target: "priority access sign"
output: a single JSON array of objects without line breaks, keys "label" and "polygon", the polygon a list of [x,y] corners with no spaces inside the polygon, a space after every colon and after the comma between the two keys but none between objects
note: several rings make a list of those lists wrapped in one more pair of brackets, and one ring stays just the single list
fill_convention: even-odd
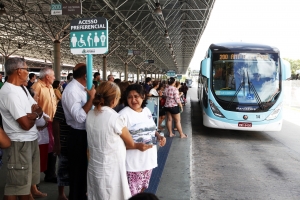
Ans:
[{"label": "priority access sign", "polygon": [[105,18],[99,17],[101,18],[87,18],[75,19],[71,21],[70,26],[70,45],[71,53],[76,54],[103,54],[108,52],[108,23]]}]

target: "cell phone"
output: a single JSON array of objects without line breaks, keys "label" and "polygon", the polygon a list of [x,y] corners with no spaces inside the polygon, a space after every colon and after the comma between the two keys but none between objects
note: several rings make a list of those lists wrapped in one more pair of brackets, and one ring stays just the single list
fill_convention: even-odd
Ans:
[{"label": "cell phone", "polygon": [[152,144],[157,144],[157,139],[154,135],[154,137],[152,137]]}]

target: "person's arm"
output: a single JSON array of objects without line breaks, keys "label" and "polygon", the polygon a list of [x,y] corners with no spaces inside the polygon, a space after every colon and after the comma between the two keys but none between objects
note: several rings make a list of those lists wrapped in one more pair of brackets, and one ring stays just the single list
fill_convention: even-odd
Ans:
[{"label": "person's arm", "polygon": [[158,142],[159,140],[159,146],[162,147],[166,144],[166,139],[163,135],[162,137],[158,132],[155,132],[155,137],[156,135]]},{"label": "person's arm", "polygon": [[56,96],[60,101],[62,96],[62,95],[60,91],[57,89],[54,90]]},{"label": "person's arm", "polygon": [[[43,111],[42,110],[37,104],[33,104],[31,107],[31,113],[27,113],[24,109],[21,103],[22,100],[19,100],[20,97],[16,96],[12,94],[13,95],[9,95],[8,98],[7,107],[11,113],[14,119],[18,122],[22,129],[27,131],[31,129],[35,124],[35,120],[43,115]],[[29,98],[30,103],[35,103],[35,102],[30,95]]]},{"label": "person's arm", "polygon": [[77,93],[73,91],[69,91],[64,93],[65,96],[62,98],[62,102],[65,110],[66,108],[70,114],[75,121],[79,123],[81,123],[85,122],[87,114],[92,107],[92,102],[95,95],[96,91],[94,88],[94,86],[93,85],[91,90],[86,90],[89,97],[86,103],[82,106],[82,104],[80,94]]},{"label": "person's arm", "polygon": [[174,98],[179,107],[181,107],[182,111],[183,109],[183,107],[180,100],[179,91],[175,89],[174,92]]},{"label": "person's arm", "polygon": [[141,151],[146,151],[147,149],[152,148],[153,145],[141,143],[135,143],[132,138],[132,137],[127,128],[128,127],[124,127],[122,130],[122,134],[120,136],[123,140],[125,144],[127,150],[128,149],[137,149]]},{"label": "person's arm", "polygon": [[88,100],[84,106],[82,107],[87,114],[91,109],[93,105],[92,103],[96,93],[95,86],[96,85],[92,85],[92,88],[89,90],[86,89],[86,91],[89,97]]},{"label": "person's arm", "polygon": [[1,127],[0,130],[0,148],[4,148],[2,149],[10,147],[11,143],[11,141],[9,137],[7,135]]},{"label": "person's arm", "polygon": [[52,125],[53,129],[54,143],[54,147],[53,151],[56,155],[60,155],[61,150],[60,137],[60,122],[54,118],[53,121]]}]

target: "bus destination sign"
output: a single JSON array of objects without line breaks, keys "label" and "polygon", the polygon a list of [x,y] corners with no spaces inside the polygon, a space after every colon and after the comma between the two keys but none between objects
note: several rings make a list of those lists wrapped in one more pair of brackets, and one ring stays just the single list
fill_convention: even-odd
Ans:
[{"label": "bus destination sign", "polygon": [[258,59],[267,60],[269,59],[269,55],[267,54],[252,54],[246,53],[248,54],[238,53],[222,53],[220,54],[219,55],[219,60],[249,60]]}]

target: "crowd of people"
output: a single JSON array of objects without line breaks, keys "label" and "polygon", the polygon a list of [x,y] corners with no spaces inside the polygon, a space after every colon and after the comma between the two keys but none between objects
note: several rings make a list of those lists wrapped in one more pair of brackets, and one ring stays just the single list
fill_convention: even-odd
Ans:
[{"label": "crowd of people", "polygon": [[[67,77],[67,82],[63,84],[55,78],[54,70],[48,67],[41,69],[38,79],[34,73],[29,73],[29,69],[24,59],[15,57],[7,59],[5,66],[5,70],[7,74],[7,81],[0,85],[0,111],[2,119],[0,125],[0,148],[7,148],[7,178],[4,193],[4,200],[30,200],[47,196],[39,186],[41,171],[45,174],[44,182],[58,183],[58,200],[89,200],[144,199],[147,195],[149,199],[158,199],[155,195],[143,192],[148,188],[152,171],[157,165],[157,150],[156,145],[163,147],[167,139],[159,132],[164,130],[163,122],[167,116],[167,127],[170,137],[175,136],[172,121],[174,121],[180,138],[187,138],[186,134],[181,129],[180,114],[183,110],[187,90],[173,78],[169,79],[168,83],[164,82],[154,81],[150,78],[146,78],[145,83],[133,83],[116,79],[111,75],[107,76],[107,81],[101,81],[99,72],[95,72],[92,87],[87,90],[86,64],[78,63]],[[159,120],[157,125],[154,120],[151,111],[146,107],[147,99],[152,96],[157,96],[159,100]],[[69,195],[65,194],[64,190],[65,186],[69,186]],[[0,149],[0,167],[2,153]],[[58,164],[56,169],[57,157]]]}]

